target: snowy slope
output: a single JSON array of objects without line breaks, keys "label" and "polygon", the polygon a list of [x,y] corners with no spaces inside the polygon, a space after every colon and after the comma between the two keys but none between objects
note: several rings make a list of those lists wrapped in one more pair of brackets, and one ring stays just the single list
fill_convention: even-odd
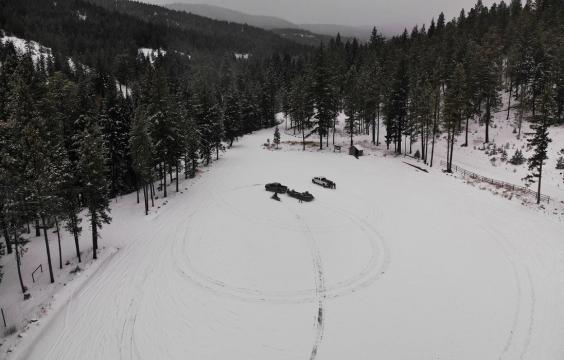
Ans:
[{"label": "snowy slope", "polygon": [[[284,143],[281,150],[267,150],[261,146],[273,133],[269,129],[244,138],[208,171],[184,186],[184,193],[172,195],[167,204],[146,218],[132,196],[124,198],[113,209],[114,222],[103,231],[103,244],[120,249],[81,284],[66,290],[68,298],[37,327],[32,327],[8,359],[328,359],[518,359],[551,360],[564,358],[564,282],[564,245],[561,241],[564,225],[531,209],[467,185],[434,169],[424,174],[396,159],[370,155],[357,160],[342,153],[309,151],[304,153]],[[300,203],[282,194],[280,202],[272,201],[263,184],[278,180],[300,191],[308,190],[317,197],[312,203]],[[328,190],[311,184],[311,176],[328,176],[337,182],[337,190]]]},{"label": "snowy slope", "polygon": [[4,31],[0,30],[0,43],[4,44],[8,43],[12,43],[19,54],[27,53],[30,52],[34,63],[38,63],[42,55],[45,58],[52,56],[52,50],[34,41],[30,41],[13,36],[9,36],[4,33]]}]

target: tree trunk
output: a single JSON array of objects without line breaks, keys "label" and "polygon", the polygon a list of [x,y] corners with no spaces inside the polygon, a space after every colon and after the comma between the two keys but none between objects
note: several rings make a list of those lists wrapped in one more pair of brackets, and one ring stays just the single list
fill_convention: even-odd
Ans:
[{"label": "tree trunk", "polygon": [[39,221],[39,219],[35,219],[35,237],[37,237],[41,236]]},{"label": "tree trunk", "polygon": [[336,118],[334,118],[333,121],[333,126],[332,143],[334,147],[335,144],[335,138],[336,122]]},{"label": "tree trunk", "polygon": [[163,171],[162,169],[163,177],[163,195],[165,199],[167,196],[167,187],[166,170],[166,162],[163,161]]},{"label": "tree trunk", "polygon": [[377,130],[376,139],[376,146],[379,146],[380,144],[379,140],[380,124],[380,105],[378,105],[377,112],[377,127],[376,132]]},{"label": "tree trunk", "polygon": [[372,120],[372,143],[375,144],[376,144],[376,120],[374,117]]},{"label": "tree trunk", "polygon": [[489,143],[489,130],[491,118],[490,119],[491,115],[490,100],[489,97],[486,101],[486,107],[485,126],[486,126],[485,133],[485,143]]},{"label": "tree trunk", "polygon": [[524,91],[522,88],[519,95],[519,106],[518,125],[518,132],[517,139],[521,139],[522,123],[525,103],[524,105]]},{"label": "tree trunk", "polygon": [[148,197],[148,188],[147,184],[144,184],[143,186],[144,202],[145,210],[145,214],[148,215],[149,208]]},{"label": "tree trunk", "polygon": [[93,259],[97,259],[98,242],[98,238],[97,217],[97,213],[94,211],[92,211],[91,218],[92,237],[93,245]]},{"label": "tree trunk", "polygon": [[541,200],[541,189],[542,171],[542,160],[539,166],[539,177],[538,182],[537,199],[537,204],[540,204]]},{"label": "tree trunk", "polygon": [[59,261],[59,266],[61,270],[63,268],[62,255],[61,244],[60,229],[57,217],[55,217],[55,222],[57,233],[58,243]]},{"label": "tree trunk", "polygon": [[509,92],[508,105],[507,112],[507,116],[506,120],[509,120],[510,116],[511,102],[513,86],[512,80],[510,80]]},{"label": "tree trunk", "polygon": [[303,151],[305,151],[305,127],[302,123],[301,127],[302,133],[302,141]]},{"label": "tree trunk", "polygon": [[46,248],[46,250],[48,265],[50,280],[51,283],[54,283],[54,277],[53,273],[51,257],[49,243],[47,232],[47,225],[46,227],[45,219],[43,215],[41,215],[41,220],[43,229],[44,237]]},{"label": "tree trunk", "polygon": [[440,99],[438,95],[435,101],[435,105],[433,118],[432,129],[432,147],[431,152],[430,167],[433,167],[434,151],[435,143],[436,133],[438,118],[438,111],[439,103]]},{"label": "tree trunk", "polygon": [[430,167],[433,167],[434,152],[435,142],[435,136],[436,138],[435,130],[436,126],[435,125],[435,121],[433,121],[432,138],[431,154],[430,163]]},{"label": "tree trunk", "polygon": [[78,228],[78,221],[76,217],[76,215],[72,215],[71,226],[72,224],[72,230],[74,238],[75,244],[76,253],[78,260],[79,263],[81,263],[81,256],[79,242],[79,236],[77,226]]},{"label": "tree trunk", "polygon": [[468,142],[469,124],[469,116],[466,116],[465,136],[465,143],[461,146],[468,147]]},{"label": "tree trunk", "polygon": [[154,188],[154,184],[151,180],[150,188],[151,196],[151,206],[154,207],[154,196],[155,192]]},{"label": "tree trunk", "polygon": [[451,172],[450,163],[450,149],[451,137],[451,133],[450,129],[447,129],[447,156],[446,154],[447,160],[447,167],[446,171],[450,173]]},{"label": "tree trunk", "polygon": [[25,294],[27,291],[27,287],[24,285],[21,270],[21,262],[20,255],[18,247],[19,243],[19,238],[17,232],[14,227],[14,245],[15,249],[14,254],[15,252],[17,267],[18,275],[22,293]]},{"label": "tree trunk", "polygon": [[449,166],[450,172],[452,172],[453,160],[453,154],[455,138],[454,129],[453,132],[451,140],[450,157],[449,162]]}]

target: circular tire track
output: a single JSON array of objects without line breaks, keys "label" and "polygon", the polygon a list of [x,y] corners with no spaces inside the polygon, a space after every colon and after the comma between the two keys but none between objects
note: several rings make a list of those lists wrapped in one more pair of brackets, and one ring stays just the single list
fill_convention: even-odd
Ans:
[{"label": "circular tire track", "polygon": [[[176,240],[171,248],[174,264],[178,272],[184,277],[195,283],[204,290],[212,292],[217,295],[249,302],[294,303],[312,303],[317,301],[316,288],[303,289],[292,291],[267,291],[245,287],[237,287],[210,276],[200,271],[192,264],[188,247],[193,240],[198,237],[191,228],[187,226],[185,236]],[[327,209],[339,213],[345,217],[365,234],[365,238],[369,242],[371,249],[370,259],[361,271],[349,278],[330,285],[324,285],[322,292],[325,299],[336,298],[350,294],[369,286],[382,277],[390,266],[390,254],[388,246],[382,236],[366,221],[343,209],[334,209],[316,200],[316,203],[304,204],[304,206],[314,206]],[[227,211],[233,211],[232,205],[210,194],[210,199],[199,208],[199,213],[214,203],[227,207]],[[300,229],[304,226],[300,224]]]}]

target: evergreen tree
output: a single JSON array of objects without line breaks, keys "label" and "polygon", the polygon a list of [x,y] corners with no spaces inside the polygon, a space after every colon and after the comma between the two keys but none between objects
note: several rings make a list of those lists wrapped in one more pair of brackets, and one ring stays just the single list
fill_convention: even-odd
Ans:
[{"label": "evergreen tree", "polygon": [[223,113],[223,121],[225,137],[228,143],[229,148],[231,148],[233,144],[234,140],[241,136],[241,120],[240,105],[239,101],[238,96],[232,88],[226,97],[225,103],[225,107]]},{"label": "evergreen tree", "polygon": [[276,146],[276,149],[278,149],[280,142],[280,133],[279,128],[280,127],[276,126],[274,134],[273,141]]},{"label": "evergreen tree", "polygon": [[88,215],[92,232],[93,250],[93,258],[97,260],[98,242],[99,237],[98,230],[102,228],[103,224],[109,224],[111,220],[109,204],[109,185],[106,177],[107,169],[106,165],[107,157],[107,152],[102,137],[102,132],[99,126],[93,117],[87,115],[82,118],[84,125],[84,129],[79,136],[80,142],[79,150],[78,173],[80,180],[83,185],[82,190],[83,201],[88,211]]},{"label": "evergreen tree", "polygon": [[305,152],[305,140],[310,134],[306,135],[306,130],[311,128],[311,120],[314,114],[314,103],[311,95],[310,82],[303,76],[297,75],[292,84],[290,95],[290,113],[294,124],[292,128],[298,128],[302,135],[302,147]]},{"label": "evergreen tree", "polygon": [[323,136],[329,136],[329,130],[336,116],[334,100],[334,90],[332,86],[324,47],[322,43],[317,53],[313,71],[314,73],[314,81],[313,90],[316,112],[316,120],[317,132],[319,136],[319,142],[320,150],[323,149]]},{"label": "evergreen tree", "polygon": [[509,162],[513,165],[520,165],[524,163],[525,163],[526,160],[521,150],[519,149],[517,149],[512,157]]},{"label": "evergreen tree", "polygon": [[501,105],[501,100],[499,92],[501,89],[500,77],[501,69],[500,47],[499,37],[495,32],[491,31],[485,35],[479,50],[479,61],[478,79],[480,90],[480,97],[481,101],[484,105],[484,113],[482,119],[485,126],[485,144],[490,142],[489,132],[493,119],[493,114],[499,110]]},{"label": "evergreen tree", "polygon": [[532,138],[528,139],[528,145],[534,148],[534,153],[528,160],[529,169],[530,173],[525,177],[529,184],[537,182],[537,204],[540,204],[541,198],[541,187],[544,163],[548,158],[547,151],[548,145],[551,141],[548,129],[555,111],[555,106],[554,101],[552,84],[545,86],[540,105],[540,114],[532,119],[533,123],[532,127],[535,132]]},{"label": "evergreen tree", "polygon": [[344,112],[347,117],[345,127],[346,125],[346,130],[349,134],[350,138],[350,146],[354,146],[354,136],[357,131],[357,127],[359,119],[359,96],[358,75],[356,67],[353,65],[349,70],[346,77],[345,87],[344,108]]},{"label": "evergreen tree", "polygon": [[153,153],[152,140],[149,133],[149,127],[146,120],[141,113],[134,118],[133,127],[132,125],[129,142],[130,155],[132,159],[132,164],[138,181],[143,190],[145,213],[147,216],[149,209],[149,192],[151,191],[150,186],[153,180],[152,168],[153,162]]},{"label": "evergreen tree", "polygon": [[387,143],[388,149],[392,140],[395,144],[396,150],[397,153],[401,153],[402,136],[406,127],[409,87],[409,80],[407,70],[407,63],[405,59],[400,59],[396,70],[393,83],[387,101],[385,108],[387,137]]},{"label": "evergreen tree", "polygon": [[446,91],[443,120],[443,125],[447,134],[447,172],[452,172],[452,163],[454,148],[455,138],[460,129],[459,125],[462,120],[466,97],[465,88],[466,79],[463,64],[458,64],[455,69],[454,73],[449,81]]}]

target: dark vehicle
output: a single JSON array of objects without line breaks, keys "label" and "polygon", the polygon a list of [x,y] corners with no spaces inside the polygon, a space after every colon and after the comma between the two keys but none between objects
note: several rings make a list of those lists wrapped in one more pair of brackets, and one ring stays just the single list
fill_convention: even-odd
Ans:
[{"label": "dark vehicle", "polygon": [[322,186],[325,188],[336,189],[336,183],[323,177],[315,177],[312,179],[312,183]]},{"label": "dark vehicle", "polygon": [[306,191],[302,193],[298,192],[294,190],[289,190],[288,193],[289,196],[297,199],[301,201],[310,202],[313,200],[314,200],[314,196],[310,193]]},{"label": "dark vehicle", "polygon": [[266,184],[265,187],[266,191],[267,191],[284,194],[285,193],[288,191],[288,188],[285,186],[279,183],[268,183],[270,184]]}]

